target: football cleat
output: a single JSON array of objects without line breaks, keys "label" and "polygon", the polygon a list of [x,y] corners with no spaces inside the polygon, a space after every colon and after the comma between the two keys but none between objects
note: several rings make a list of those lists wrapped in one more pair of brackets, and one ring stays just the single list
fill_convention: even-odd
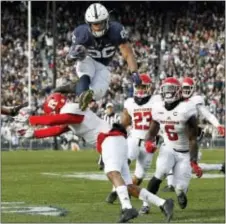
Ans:
[{"label": "football cleat", "polygon": [[181,194],[177,196],[178,200],[178,203],[181,209],[185,209],[187,206],[187,197],[185,193],[183,191]]},{"label": "football cleat", "polygon": [[171,185],[167,186],[166,186],[161,190],[164,192],[175,192],[175,190],[173,186]]},{"label": "football cleat", "polygon": [[149,214],[149,210],[150,210],[149,206],[142,206],[140,210],[139,209],[139,213],[140,215]]},{"label": "football cleat", "polygon": [[107,197],[105,201],[110,204],[113,204],[116,200],[118,196],[116,191],[112,191]]},{"label": "football cleat", "polygon": [[136,209],[134,208],[130,208],[132,209],[123,209],[121,212],[121,216],[118,222],[119,223],[125,223],[132,219],[136,218],[139,214],[138,213]]},{"label": "football cleat", "polygon": [[169,222],[170,222],[171,219],[173,215],[174,203],[173,199],[167,199],[163,205],[161,206],[160,207],[161,211],[163,212],[166,217],[166,221]]},{"label": "football cleat", "polygon": [[94,93],[93,91],[89,89],[89,90],[86,91],[82,93],[79,97],[79,107],[82,111],[86,110],[86,109],[93,98]]}]

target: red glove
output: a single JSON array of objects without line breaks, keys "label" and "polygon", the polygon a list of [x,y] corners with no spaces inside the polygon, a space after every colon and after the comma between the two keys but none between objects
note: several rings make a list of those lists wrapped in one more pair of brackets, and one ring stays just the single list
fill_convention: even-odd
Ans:
[{"label": "red glove", "polygon": [[201,177],[203,173],[202,169],[198,166],[197,162],[190,161],[192,162],[190,163],[194,173],[195,173],[198,178],[200,178]]},{"label": "red glove", "polygon": [[148,153],[154,153],[157,149],[155,142],[149,141],[151,140],[149,140],[145,142],[145,148]]},{"label": "red glove", "polygon": [[218,132],[221,136],[225,136],[225,127],[221,125],[217,127]]}]

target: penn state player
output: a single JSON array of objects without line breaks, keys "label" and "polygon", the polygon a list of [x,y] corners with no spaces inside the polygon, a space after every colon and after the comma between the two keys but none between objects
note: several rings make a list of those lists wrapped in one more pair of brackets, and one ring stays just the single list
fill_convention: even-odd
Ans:
[{"label": "penn state player", "polygon": [[[195,94],[195,83],[192,78],[188,77],[185,77],[182,81],[182,95],[184,100],[186,101],[190,101],[195,104],[196,108],[197,108],[198,116],[199,119],[205,119],[211,124],[218,130],[219,135],[224,136],[225,136],[225,130],[224,126],[220,124],[216,117],[206,108],[203,97],[199,95]],[[225,172],[225,164],[211,164],[199,163],[199,165],[202,169],[204,171],[220,171]],[[167,177],[167,186],[162,190],[166,192],[174,191],[174,177],[172,172],[170,172]],[[201,128],[199,126],[199,136],[198,140],[201,141],[201,140],[203,133]],[[201,158],[201,151],[199,154],[199,161]]]},{"label": "penn state player", "polygon": [[[84,111],[91,99],[99,100],[104,96],[109,86],[111,80],[110,76],[110,72],[107,67],[115,54],[118,47],[123,57],[127,62],[133,81],[137,84],[141,83],[137,70],[137,65],[133,51],[129,43],[127,33],[124,27],[120,23],[109,21],[109,12],[101,3],[92,3],[87,9],[85,13],[85,20],[86,24],[80,25],[74,29],[72,39],[73,45],[72,45],[66,58],[66,61],[70,66],[76,62],[76,71],[79,78],[78,82],[74,86],[77,96],[80,96],[80,108]],[[57,92],[61,92],[58,90],[63,88],[58,88]]]},{"label": "penn state player", "polygon": [[152,194],[145,189],[142,189],[132,183],[132,180],[127,162],[128,156],[128,149],[126,139],[126,124],[123,120],[121,124],[115,124],[111,127],[107,122],[101,119],[94,113],[90,110],[81,111],[77,103],[69,103],[64,95],[57,93],[53,93],[46,100],[43,107],[46,114],[29,117],[29,125],[49,125],[50,127],[43,129],[31,129],[24,130],[23,136],[27,138],[40,138],[56,136],[68,131],[71,130],[79,137],[86,139],[87,143],[92,144],[96,143],[98,152],[102,154],[105,166],[104,170],[107,177],[115,187],[122,207],[122,211],[119,222],[126,222],[138,216],[138,213],[136,209],[132,207],[128,194],[128,192],[135,197],[158,206],[165,215],[168,222],[170,220],[173,214],[174,203],[172,199],[165,200],[157,196]]},{"label": "penn state player", "polygon": [[[161,129],[164,142],[160,148],[158,157],[156,163],[156,170],[154,176],[149,182],[147,187],[148,191],[155,194],[158,192],[161,182],[171,169],[173,170],[175,183],[175,190],[180,208],[183,209],[187,207],[187,197],[186,195],[191,177],[191,167],[198,178],[202,176],[202,169],[197,165],[198,148],[197,139],[198,131],[196,106],[191,102],[187,102],[183,101],[181,91],[182,91],[180,82],[176,79],[171,77],[164,80],[164,81],[161,87],[161,94],[164,102],[156,103],[152,110],[152,119],[146,140],[146,148],[148,144],[150,148],[154,149],[156,148],[155,141],[155,137]],[[145,202],[140,211],[141,214],[147,214],[149,211],[149,207]]]},{"label": "penn state player", "polygon": [[[161,99],[160,95],[151,95],[154,91],[154,87],[152,84],[152,80],[148,74],[140,74],[140,78],[142,82],[139,86],[134,84],[134,96],[127,99],[124,103],[123,118],[127,124],[127,126],[131,126],[130,129],[130,134],[127,139],[128,145],[128,158],[130,162],[136,160],[136,164],[135,171],[133,177],[133,183],[137,185],[141,184],[145,175],[151,164],[152,159],[154,151],[146,151],[144,143],[146,133],[149,129],[149,125],[152,117],[152,109],[155,103],[162,100]],[[117,194],[114,188],[105,200],[109,203],[114,203],[117,197]]]}]

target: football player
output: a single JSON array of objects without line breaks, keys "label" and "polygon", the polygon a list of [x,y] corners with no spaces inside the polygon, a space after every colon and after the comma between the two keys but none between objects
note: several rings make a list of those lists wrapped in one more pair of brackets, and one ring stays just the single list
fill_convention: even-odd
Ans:
[{"label": "football player", "polygon": [[128,156],[128,151],[126,139],[126,128],[125,124],[115,124],[111,127],[107,122],[101,119],[94,113],[90,110],[82,111],[77,103],[66,103],[66,97],[58,92],[50,95],[44,104],[44,110],[47,115],[37,116],[31,116],[28,122],[32,125],[51,125],[51,127],[37,130],[29,129],[23,133],[24,137],[32,137],[41,138],[45,137],[56,136],[68,131],[68,130],[72,130],[77,136],[85,139],[87,143],[92,144],[96,143],[98,152],[102,154],[103,160],[105,165],[104,170],[108,178],[115,187],[122,207],[122,213],[119,222],[126,222],[138,216],[138,213],[136,209],[132,207],[128,193],[128,192],[133,196],[145,201],[153,204],[161,208],[167,219],[169,222],[172,216],[174,204],[172,199],[164,200],[152,194],[145,189],[141,189],[137,186],[132,184],[132,180],[127,162]]},{"label": "football player", "polygon": [[[199,119],[203,119],[204,118],[218,130],[219,135],[224,136],[225,136],[225,127],[219,123],[219,122],[215,116],[206,108],[203,97],[194,93],[195,91],[195,84],[192,78],[188,77],[187,77],[182,80],[182,95],[184,100],[190,102],[194,103],[197,109]],[[204,171],[220,171],[225,172],[225,167],[224,163],[222,164],[211,164],[199,163],[199,165],[202,169]],[[167,186],[162,190],[166,192],[170,191],[174,191],[174,177],[172,172],[171,171],[167,177]],[[199,141],[201,141],[202,131],[200,127],[199,128]],[[202,153],[199,153],[199,161],[201,158]]]},{"label": "football player", "polygon": [[74,87],[69,85],[62,89],[62,87],[58,88],[55,92],[60,92],[70,91],[71,88],[75,88],[71,91],[76,92],[77,96],[80,96],[80,107],[83,111],[87,107],[89,102],[94,98],[97,100],[101,99],[105,94],[109,86],[111,80],[110,76],[110,72],[107,67],[115,54],[118,47],[122,55],[127,62],[133,81],[137,84],[141,83],[137,70],[137,65],[133,51],[129,43],[127,33],[124,27],[118,22],[109,21],[109,12],[101,3],[92,3],[87,9],[85,13],[85,20],[86,24],[80,25],[76,27],[73,33],[72,40],[73,43],[66,58],[66,63],[71,65],[76,63],[76,72],[79,78]]},{"label": "football player", "polygon": [[[149,130],[149,126],[152,116],[151,112],[155,102],[161,101],[160,95],[156,95],[152,96],[153,91],[154,91],[151,78],[148,74],[140,74],[140,78],[142,83],[139,85],[134,84],[134,96],[128,99],[124,102],[123,119],[127,126],[131,126],[130,130],[130,134],[127,140],[128,144],[128,159],[131,161],[136,160],[136,164],[135,171],[133,177],[133,183],[137,185],[141,184],[145,175],[147,171],[150,167],[154,151],[146,151],[145,144],[145,136]],[[116,199],[118,197],[114,187],[112,191],[106,199],[106,202],[113,203]]]},{"label": "football player", "polygon": [[[202,175],[202,171],[197,163],[198,149],[197,138],[198,134],[197,115],[197,111],[195,105],[191,102],[182,101],[182,90],[180,82],[175,78],[171,77],[165,79],[161,87],[161,93],[163,101],[164,102],[156,103],[152,110],[152,119],[146,140],[146,147],[153,151],[156,148],[155,141],[156,136],[161,129],[164,142],[160,148],[156,163],[156,170],[154,175],[149,182],[147,187],[148,191],[154,194],[158,192],[161,182],[171,169],[173,170],[175,183],[175,190],[180,208],[183,209],[187,207],[187,197],[186,195],[191,177],[191,167],[199,179]],[[149,207],[145,202],[140,211],[141,214],[147,214],[149,211]]]}]

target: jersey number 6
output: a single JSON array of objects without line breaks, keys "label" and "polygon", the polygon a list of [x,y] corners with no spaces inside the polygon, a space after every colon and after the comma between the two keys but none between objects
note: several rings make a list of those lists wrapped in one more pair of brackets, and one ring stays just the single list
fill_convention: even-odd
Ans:
[{"label": "jersey number 6", "polygon": [[151,118],[152,120],[152,115],[150,111],[145,111],[147,112],[135,112],[134,115],[134,128],[137,130],[148,130],[150,126]]},{"label": "jersey number 6", "polygon": [[178,140],[178,134],[174,132],[172,132],[174,129],[175,131],[175,129],[174,125],[165,125],[165,131],[167,135],[169,140],[171,141],[175,141]]}]

